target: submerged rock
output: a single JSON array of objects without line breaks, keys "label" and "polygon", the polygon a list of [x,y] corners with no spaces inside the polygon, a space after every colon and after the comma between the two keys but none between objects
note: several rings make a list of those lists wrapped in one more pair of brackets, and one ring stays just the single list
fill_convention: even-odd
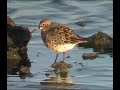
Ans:
[{"label": "submerged rock", "polygon": [[79,44],[78,45],[79,47],[92,48],[93,48],[94,53],[95,52],[108,53],[112,53],[113,49],[113,45],[111,44],[113,44],[113,40],[110,36],[105,33],[101,32],[99,32],[87,38],[85,38],[88,42],[87,43]]},{"label": "submerged rock", "polygon": [[[27,68],[31,67],[31,64],[28,57],[27,52],[27,45],[31,38],[31,33],[28,28],[29,27],[21,26],[17,26],[12,19],[8,16],[7,17],[7,73],[10,74],[15,74],[16,72],[16,75],[18,71],[19,73],[22,67],[23,66]],[[26,69],[26,72],[30,72],[30,70],[28,69]],[[25,73],[24,71],[23,73]]]},{"label": "submerged rock", "polygon": [[56,70],[56,73],[55,73],[57,77],[60,76],[61,78],[65,78],[68,77],[68,71],[70,67],[71,69],[72,65],[61,61],[59,62],[54,63],[50,66]]},{"label": "submerged rock", "polygon": [[70,64],[66,63],[62,61],[54,63],[50,66],[52,67],[56,69],[57,69],[61,66],[66,66],[66,68],[71,68],[73,66]]},{"label": "submerged rock", "polygon": [[19,76],[21,79],[25,79],[27,77],[33,77],[34,75],[30,72],[30,68],[26,67],[27,66],[22,65],[19,70]]},{"label": "submerged rock", "polygon": [[53,86],[69,86],[73,85],[73,83],[72,76],[71,78],[68,74],[69,69],[73,66],[70,64],[62,61],[54,63],[50,66],[56,70],[51,70],[54,71],[55,76],[50,77],[51,73],[48,74],[49,78],[50,79],[46,79],[40,82],[41,86],[42,86],[42,85],[46,87]]}]

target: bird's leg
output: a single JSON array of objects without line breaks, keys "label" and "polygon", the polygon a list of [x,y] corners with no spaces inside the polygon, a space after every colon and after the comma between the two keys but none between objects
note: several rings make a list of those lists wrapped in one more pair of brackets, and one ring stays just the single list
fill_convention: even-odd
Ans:
[{"label": "bird's leg", "polygon": [[56,63],[58,57],[58,53],[57,52],[56,57],[54,63]]},{"label": "bird's leg", "polygon": [[63,63],[65,59],[65,52],[63,52]]}]

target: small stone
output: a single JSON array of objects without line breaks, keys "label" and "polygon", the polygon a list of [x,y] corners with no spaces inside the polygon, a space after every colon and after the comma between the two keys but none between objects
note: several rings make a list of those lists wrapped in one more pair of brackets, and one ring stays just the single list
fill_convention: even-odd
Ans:
[{"label": "small stone", "polygon": [[95,53],[84,53],[82,56],[84,60],[91,59],[91,60],[95,59],[98,55]]}]

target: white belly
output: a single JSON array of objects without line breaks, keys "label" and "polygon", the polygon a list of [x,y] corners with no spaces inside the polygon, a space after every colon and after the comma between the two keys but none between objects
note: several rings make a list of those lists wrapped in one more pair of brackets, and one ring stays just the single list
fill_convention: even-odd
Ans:
[{"label": "white belly", "polygon": [[64,45],[60,45],[54,48],[55,51],[60,52],[65,52],[73,48],[76,44],[68,44]]}]

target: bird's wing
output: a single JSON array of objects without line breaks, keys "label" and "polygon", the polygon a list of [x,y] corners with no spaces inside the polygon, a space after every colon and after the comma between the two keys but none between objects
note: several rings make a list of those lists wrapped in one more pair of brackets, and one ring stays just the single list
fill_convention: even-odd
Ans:
[{"label": "bird's wing", "polygon": [[62,28],[54,26],[50,27],[45,36],[45,38],[49,44],[50,43],[51,45],[55,45],[53,44],[58,45],[60,44],[63,45],[65,40],[65,36],[63,31]]},{"label": "bird's wing", "polygon": [[80,40],[80,36],[79,38],[78,35],[72,30],[68,27],[66,25],[66,28],[65,26],[63,30],[65,35],[66,40],[65,43],[79,43],[81,39]]},{"label": "bird's wing", "polygon": [[60,26],[57,26],[61,32],[62,34],[63,37],[64,35],[64,43],[73,43],[74,44],[82,42],[84,39],[79,36],[72,30],[66,25],[64,24],[57,24]]},{"label": "bird's wing", "polygon": [[52,37],[55,39],[53,40],[58,40],[58,44],[59,43],[63,44],[68,43],[66,44],[71,43],[69,44],[73,43],[74,44],[79,43],[83,41],[83,38],[79,37],[75,32],[70,29],[67,25],[58,23],[59,24],[55,24],[57,25],[51,27],[49,31],[50,31],[49,34],[50,35],[52,35],[48,37]]}]

